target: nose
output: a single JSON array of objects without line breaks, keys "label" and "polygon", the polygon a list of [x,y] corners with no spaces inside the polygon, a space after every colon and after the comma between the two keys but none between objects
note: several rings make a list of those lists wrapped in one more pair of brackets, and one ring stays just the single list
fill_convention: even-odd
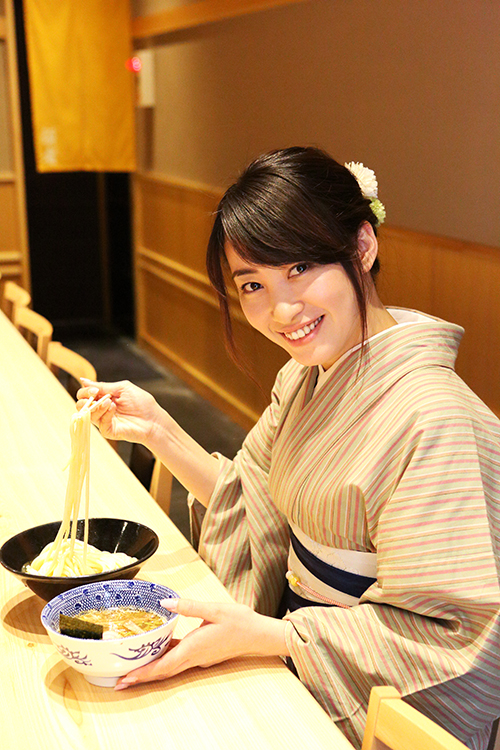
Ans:
[{"label": "nose", "polygon": [[294,318],[303,310],[303,303],[296,300],[282,300],[275,302],[272,313],[274,321],[281,325],[288,325],[294,322]]}]

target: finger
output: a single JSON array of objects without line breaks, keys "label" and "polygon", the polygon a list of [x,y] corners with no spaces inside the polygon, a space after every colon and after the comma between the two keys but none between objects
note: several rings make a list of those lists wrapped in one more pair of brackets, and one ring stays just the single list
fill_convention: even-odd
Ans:
[{"label": "finger", "polygon": [[99,393],[99,387],[93,386],[87,386],[80,388],[77,392],[77,398],[81,400],[85,400],[93,396],[97,397]]},{"label": "finger", "polygon": [[84,400],[93,397],[96,402],[105,397],[110,397],[116,400],[120,396],[124,383],[122,382],[116,382],[108,383],[106,382],[92,381],[86,378],[80,378],[83,387],[79,389],[76,395],[79,400]]},{"label": "finger", "polygon": [[182,640],[172,641],[172,645],[163,656],[129,673],[120,679],[115,687],[115,690],[123,690],[133,685],[148,682],[162,680],[176,675],[192,666],[182,654]]},{"label": "finger", "polygon": [[107,393],[98,400],[92,403],[89,408],[92,413],[104,406],[109,406],[112,402],[112,398],[110,393]]},{"label": "finger", "polygon": [[100,430],[105,432],[112,429],[113,423],[113,419],[117,410],[116,404],[112,401],[107,399],[103,403],[95,408],[90,409],[92,422],[97,425]]},{"label": "finger", "polygon": [[119,394],[127,383],[127,381],[106,382],[102,381],[93,381],[87,378],[82,377],[80,380],[83,386],[82,390],[93,393],[93,394],[102,396],[106,393],[110,393],[113,396]]},{"label": "finger", "polygon": [[[98,411],[99,416],[104,414],[111,406],[115,406],[111,394],[107,393],[96,401],[96,394],[92,392],[86,394],[84,389],[80,389],[76,395],[79,399],[76,403],[77,410],[80,410],[86,406],[93,415]],[[88,390],[92,391],[95,389],[90,389]]]},{"label": "finger", "polygon": [[170,611],[189,617],[194,617],[211,622],[218,622],[223,614],[224,604],[213,602],[203,602],[187,599],[165,599],[161,600],[161,606]]},{"label": "finger", "polygon": [[81,376],[80,380],[85,387],[91,387],[89,386],[99,387],[99,383],[90,379]]}]

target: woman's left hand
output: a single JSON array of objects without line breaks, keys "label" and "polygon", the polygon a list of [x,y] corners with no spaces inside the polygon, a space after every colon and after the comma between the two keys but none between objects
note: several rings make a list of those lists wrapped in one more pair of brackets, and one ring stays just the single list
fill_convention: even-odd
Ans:
[{"label": "woman's left hand", "polygon": [[292,626],[285,621],[258,614],[245,605],[229,603],[209,603],[183,599],[168,601],[168,609],[188,617],[202,618],[203,622],[198,628],[188,633],[182,640],[176,641],[162,657],[146,665],[135,670],[119,680],[114,690],[120,690],[137,683],[166,679],[192,667],[207,667],[235,657],[252,654],[259,655],[288,655],[285,639],[285,629]]}]

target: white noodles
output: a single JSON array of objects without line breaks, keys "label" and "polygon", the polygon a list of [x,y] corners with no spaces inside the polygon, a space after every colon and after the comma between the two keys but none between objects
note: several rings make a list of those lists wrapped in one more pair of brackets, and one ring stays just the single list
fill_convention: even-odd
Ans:
[{"label": "white noodles", "polygon": [[[137,560],[123,553],[113,553],[99,550],[88,543],[89,520],[89,487],[91,411],[92,398],[80,411],[73,414],[70,423],[71,445],[71,454],[69,462],[69,473],[62,522],[54,541],[46,545],[39,555],[25,568],[25,572],[50,577],[72,577],[95,574],[119,568]],[[85,499],[84,541],[76,539],[77,524],[83,490]]]}]

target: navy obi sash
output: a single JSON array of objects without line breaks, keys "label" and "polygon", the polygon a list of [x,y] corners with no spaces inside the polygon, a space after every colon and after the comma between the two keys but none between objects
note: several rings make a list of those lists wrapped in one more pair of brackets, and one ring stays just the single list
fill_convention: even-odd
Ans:
[{"label": "navy obi sash", "polygon": [[335,567],[317,557],[300,542],[291,529],[290,536],[291,544],[287,577],[289,584],[286,588],[284,599],[285,611],[292,611],[305,606],[338,606],[347,608],[358,603],[361,596],[372,584],[376,582],[376,578]]}]

